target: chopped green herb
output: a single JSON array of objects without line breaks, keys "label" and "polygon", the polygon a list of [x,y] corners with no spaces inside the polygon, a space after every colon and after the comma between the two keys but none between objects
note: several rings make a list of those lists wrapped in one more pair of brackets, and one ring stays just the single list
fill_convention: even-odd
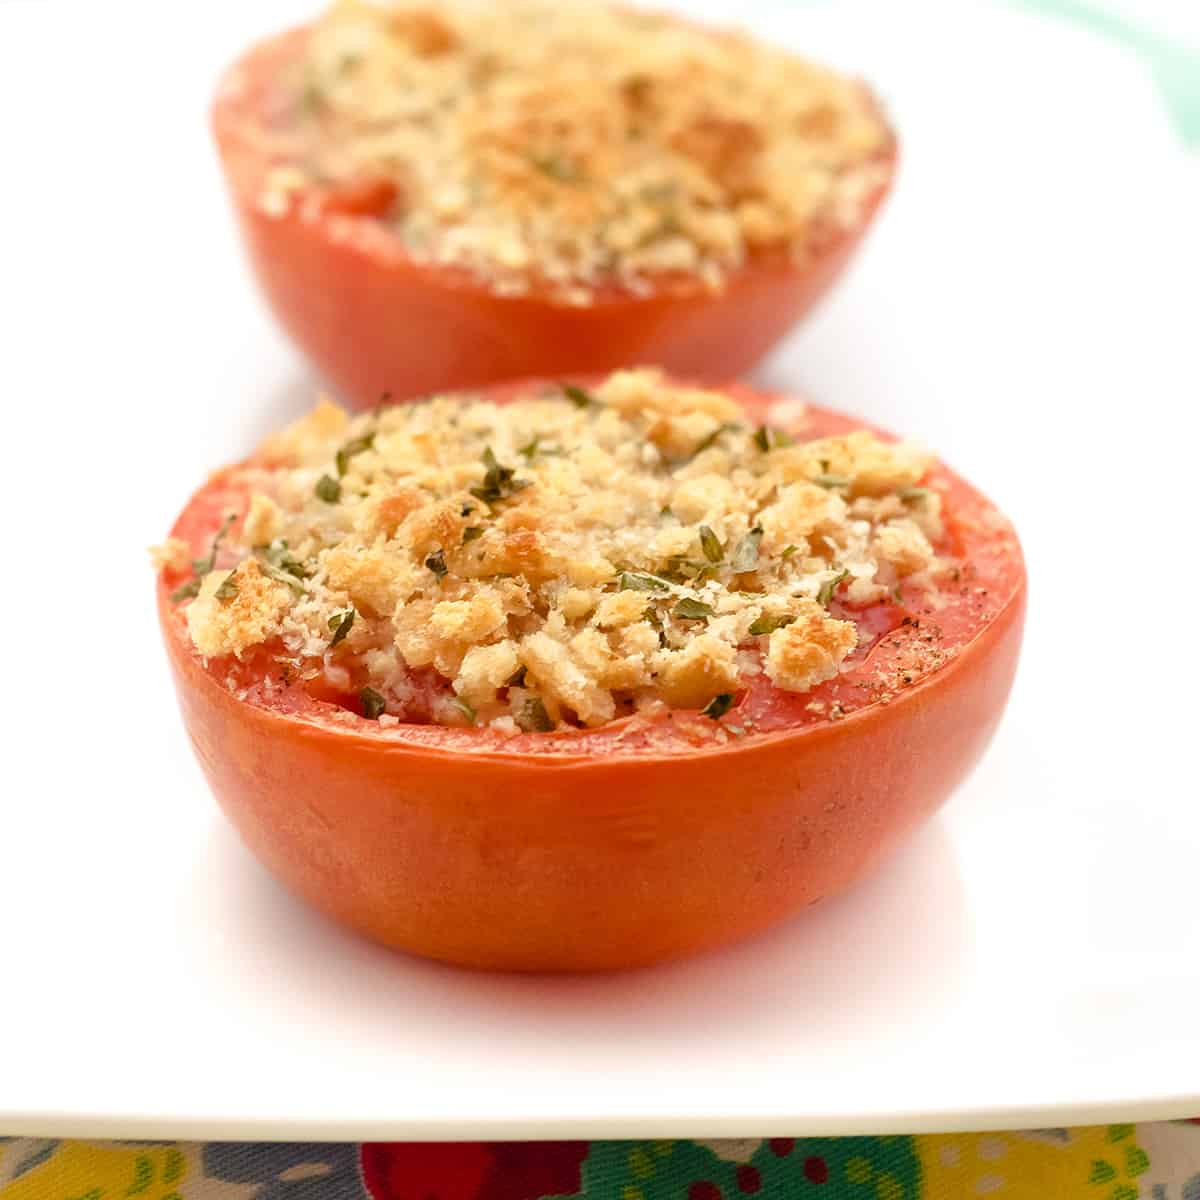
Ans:
[{"label": "chopped green herb", "polygon": [[723,433],[735,431],[742,427],[738,422],[723,422],[700,442],[693,451],[692,458],[697,456],[714,445]]},{"label": "chopped green herb", "polygon": [[347,472],[350,459],[363,452],[372,448],[376,434],[372,431],[352,439],[346,443],[338,450],[335,459],[338,478],[343,477]]},{"label": "chopped green herb", "polygon": [[764,454],[772,449],[783,448],[794,444],[794,439],[784,431],[771,429],[764,425],[759,427],[756,431],[753,438],[755,444]]},{"label": "chopped green herb", "polygon": [[236,518],[236,514],[230,513],[226,518],[215,534],[211,543],[209,553],[205,558],[193,560],[193,569],[195,574],[201,577],[211,572],[214,568],[218,549],[222,541]]},{"label": "chopped green herb", "polygon": [[527,461],[531,461],[536,455],[540,446],[541,434],[534,434],[530,441],[518,448],[518,453],[525,457]]},{"label": "chopped green herb", "polygon": [[221,542],[236,519],[236,514],[230,513],[214,535],[208,555],[204,558],[192,560],[193,578],[181,585],[172,592],[170,597],[171,603],[178,603],[185,599],[195,598],[199,594],[202,578],[214,569],[217,553]]},{"label": "chopped green herb", "polygon": [[718,720],[728,712],[732,706],[734,697],[729,693],[716,694],[700,713],[714,720]]},{"label": "chopped green herb", "polygon": [[546,155],[548,156],[533,157],[531,161],[537,169],[550,178],[562,183],[573,183],[578,182],[580,177],[575,165],[568,160],[558,155]]},{"label": "chopped green herb", "polygon": [[481,526],[468,526],[463,529],[461,544],[465,545],[477,539],[483,535],[485,529]]},{"label": "chopped green herb", "polygon": [[238,583],[231,572],[220,584],[216,589],[214,594],[217,600],[224,603],[234,599],[238,593]]},{"label": "chopped green herb", "polygon": [[712,529],[706,525],[700,525],[699,530],[699,537],[703,553],[710,563],[719,563],[723,560],[724,552],[720,541]]},{"label": "chopped green herb", "polygon": [[325,98],[321,89],[315,81],[311,79],[305,82],[301,95],[301,105],[306,115],[311,116],[317,115],[325,106]]},{"label": "chopped green herb", "polygon": [[679,600],[672,610],[672,616],[682,620],[703,620],[715,615],[715,610],[709,605],[693,598],[685,597]]},{"label": "chopped green herb", "polygon": [[760,544],[763,536],[763,530],[761,526],[755,526],[740,540],[733,554],[730,565],[732,570],[736,573],[742,573],[754,570],[758,564]]},{"label": "chopped green herb", "polygon": [[656,609],[652,606],[648,606],[643,613],[643,617],[651,627],[657,631],[659,640],[660,647],[666,647],[668,643],[662,620]]},{"label": "chopped green herb", "polygon": [[494,504],[529,486],[529,481],[514,479],[514,468],[501,466],[490,446],[485,448],[482,458],[486,471],[483,483],[469,489],[472,495],[488,504]]},{"label": "chopped green herb", "polygon": [[550,717],[540,697],[534,696],[526,699],[519,714],[516,718],[516,722],[521,729],[526,732],[548,732],[554,730],[554,722]]},{"label": "chopped green herb", "polygon": [[921,502],[929,495],[929,489],[924,487],[903,487],[898,489],[897,494],[900,499],[905,502]]},{"label": "chopped green herb", "polygon": [[340,612],[336,612],[330,616],[327,623],[332,635],[329,645],[331,649],[340,643],[348,634],[354,623],[356,612],[353,607]]},{"label": "chopped green herb", "polygon": [[255,551],[259,556],[262,572],[277,582],[281,582],[300,592],[306,591],[303,581],[310,573],[303,563],[290,553],[286,540],[278,539],[267,546],[255,547]]},{"label": "chopped green herb", "polygon": [[445,558],[444,550],[440,549],[425,559],[425,566],[430,570],[441,580],[447,575],[448,570]]},{"label": "chopped green herb", "polygon": [[380,693],[369,687],[365,687],[360,690],[359,696],[365,718],[375,720],[386,710],[386,700]]},{"label": "chopped green herb", "polygon": [[817,597],[818,603],[827,607],[831,601],[836,590],[843,580],[849,576],[849,570],[842,569],[839,574],[822,582]]},{"label": "chopped green herb", "polygon": [[170,598],[171,603],[178,603],[185,599],[195,598],[198,595],[200,587],[200,578],[195,578],[182,584],[171,593]]},{"label": "chopped green herb", "polygon": [[339,481],[328,474],[323,474],[315,486],[315,494],[323,501],[330,504],[337,503],[341,496],[341,485]]},{"label": "chopped green herb", "polygon": [[798,548],[795,544],[789,544],[781,553],[781,559],[786,561],[788,559],[797,552]]},{"label": "chopped green herb", "polygon": [[511,688],[524,686],[526,676],[526,669],[522,664],[506,682],[505,686]]},{"label": "chopped green herb", "polygon": [[811,482],[819,486],[831,489],[835,488],[848,487],[851,482],[850,478],[826,473],[822,473],[813,478]]},{"label": "chopped green herb", "polygon": [[619,590],[655,591],[660,592],[668,591],[670,586],[667,581],[649,573],[625,571],[618,576]]},{"label": "chopped green herb", "polygon": [[470,725],[475,725],[477,717],[476,710],[465,700],[459,697],[455,697],[452,701],[453,705],[461,712]]},{"label": "chopped green herb", "polygon": [[595,404],[595,400],[589,392],[583,388],[573,384],[563,383],[560,386],[565,396],[578,408],[582,409],[587,408]]},{"label": "chopped green herb", "polygon": [[796,620],[796,616],[792,614],[769,614],[763,613],[749,626],[749,633],[753,636],[769,635],[778,629],[783,628],[791,624]]},{"label": "chopped green herb", "polygon": [[662,507],[659,512],[660,517],[674,517],[673,509],[668,505]]}]

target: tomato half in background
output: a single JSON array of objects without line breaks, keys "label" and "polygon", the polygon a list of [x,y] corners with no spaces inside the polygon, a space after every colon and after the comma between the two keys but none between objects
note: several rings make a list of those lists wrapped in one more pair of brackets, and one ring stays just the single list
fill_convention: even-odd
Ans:
[{"label": "tomato half in background", "polygon": [[[186,726],[214,794],[248,846],[289,888],[341,922],[385,944],[453,963],[516,970],[586,970],[636,966],[686,955],[754,933],[861,879],[944,801],[980,758],[999,720],[1017,667],[1027,585],[1020,548],[1011,527],[979,492],[939,463],[922,483],[943,496],[944,533],[933,548],[955,564],[931,590],[898,586],[889,599],[853,613],[835,600],[835,613],[873,631],[870,650],[846,662],[838,675],[802,693],[781,691],[759,674],[717,716],[672,710],[546,733],[380,722],[364,717],[353,702],[289,676],[265,649],[204,660],[189,638],[185,609],[172,595],[190,576],[183,565],[159,570],[157,606]],[[235,538],[248,501],[232,467],[213,476],[182,512],[172,531],[200,559],[232,512]],[[787,426],[789,404],[741,388],[729,390],[753,424]],[[810,439],[864,428],[846,416],[808,407],[802,437]],[[519,388],[493,393],[502,402]]]},{"label": "tomato half in background", "polygon": [[[616,275],[587,282],[583,304],[536,278],[516,293],[463,266],[415,256],[396,231],[394,219],[408,201],[404,179],[353,170],[344,178],[318,178],[310,174],[274,195],[268,181],[299,155],[296,124],[321,119],[311,91],[290,102],[279,84],[303,71],[312,29],[305,26],[257,45],[228,71],[212,110],[214,133],[242,237],[262,292],[285,331],[345,401],[361,406],[373,405],[384,392],[400,400],[441,389],[480,386],[505,379],[601,372],[635,362],[654,362],[688,377],[718,381],[745,374],[813,307],[845,268],[890,187],[896,156],[895,140],[872,101],[861,91],[879,127],[880,144],[866,153],[862,183],[837,220],[822,216],[799,240],[754,245],[717,280],[667,265],[644,274],[634,287]],[[717,157],[711,171],[723,180],[741,169],[739,156],[756,134],[718,111],[701,111],[687,133],[699,154]],[[535,113],[528,118],[533,142],[543,134]],[[571,183],[544,179],[540,183],[569,193]],[[810,117],[815,130],[827,114],[818,106]],[[565,171],[552,155],[541,164]],[[535,252],[530,272],[540,269]]]}]

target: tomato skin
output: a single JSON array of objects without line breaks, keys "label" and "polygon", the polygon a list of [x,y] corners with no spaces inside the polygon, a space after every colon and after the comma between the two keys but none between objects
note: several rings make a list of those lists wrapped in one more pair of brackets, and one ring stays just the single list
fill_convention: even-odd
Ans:
[{"label": "tomato skin", "polygon": [[[996,610],[939,669],[907,688],[845,715],[699,747],[668,739],[626,744],[617,726],[573,734],[527,735],[509,740],[485,730],[410,725],[388,730],[311,699],[294,706],[242,698],[224,685],[224,669],[204,664],[189,641],[182,609],[168,600],[179,579],[159,574],[158,609],[185,724],[214,794],[247,845],[290,889],[339,921],[389,946],[472,967],[524,970],[593,970],[635,966],[678,957],[750,935],[857,881],[942,803],[980,758],[999,720],[1015,673],[1025,610],[1025,571],[1014,541],[974,546],[993,551],[985,581],[996,597]],[[188,506],[173,532],[199,546],[232,503],[225,476],[218,473]],[[953,498],[966,504],[987,505],[969,486],[947,472]],[[733,389],[755,419],[767,415],[768,399]]]},{"label": "tomato skin", "polygon": [[680,374],[715,383],[746,373],[817,303],[845,267],[888,191],[895,146],[879,162],[889,168],[855,229],[828,234],[801,265],[783,251],[754,255],[716,292],[691,277],[661,281],[645,296],[612,286],[600,289],[593,305],[573,306],[545,295],[500,296],[460,269],[412,262],[395,238],[370,213],[380,207],[328,205],[317,194],[300,195],[281,213],[266,213],[258,200],[268,162],[253,132],[272,77],[303,46],[303,27],[256,46],[228,72],[213,108],[213,129],[245,246],[261,287],[278,320],[298,346],[348,403],[369,408],[387,391],[397,399],[522,377],[605,372],[634,363],[655,363]]}]

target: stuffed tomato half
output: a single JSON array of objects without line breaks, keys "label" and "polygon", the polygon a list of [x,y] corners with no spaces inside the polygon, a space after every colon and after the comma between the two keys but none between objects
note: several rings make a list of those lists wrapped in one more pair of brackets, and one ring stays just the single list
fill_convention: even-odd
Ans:
[{"label": "stuffed tomato half", "polygon": [[328,401],[198,490],[157,552],[159,613],[185,721],[212,791],[248,846],[290,888],[336,919],[390,946],[469,966],[530,970],[619,968],[681,956],[755,932],[856,881],[941,803],[980,757],[1001,715],[1017,663],[1027,586],[1015,531],[989,501],[923,449],[792,398],[682,384],[655,370],[630,370],[582,383],[521,383],[477,394],[445,394],[352,417]]},{"label": "stuffed tomato half", "polygon": [[896,139],[866,86],[741,35],[696,26],[665,15],[577,0],[378,5],[343,0],[314,22],[255,46],[227,72],[215,102],[212,125],[237,218],[261,289],[292,339],[350,403],[368,406],[385,391],[398,398],[522,377],[604,371],[633,362],[655,362],[693,377],[729,379],[750,368],[819,298],[842,270],[891,184]]}]

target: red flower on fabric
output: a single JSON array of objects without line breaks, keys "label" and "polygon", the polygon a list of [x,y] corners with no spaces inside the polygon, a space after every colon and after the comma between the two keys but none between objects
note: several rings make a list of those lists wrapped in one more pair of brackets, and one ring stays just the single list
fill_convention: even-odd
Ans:
[{"label": "red flower on fabric", "polygon": [[581,1167],[588,1154],[588,1142],[515,1142],[511,1143],[364,1143],[361,1148],[362,1173],[366,1188],[374,1200],[540,1200],[545,1196],[576,1195],[582,1190]]}]

